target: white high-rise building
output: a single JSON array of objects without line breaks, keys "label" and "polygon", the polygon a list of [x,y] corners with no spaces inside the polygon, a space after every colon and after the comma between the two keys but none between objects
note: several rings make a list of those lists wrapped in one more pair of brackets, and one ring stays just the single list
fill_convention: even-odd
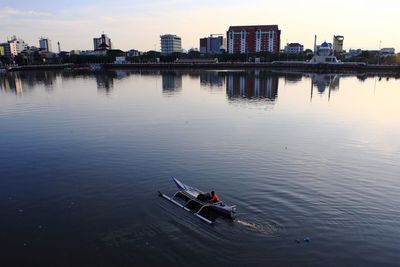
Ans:
[{"label": "white high-rise building", "polygon": [[22,39],[18,38],[14,35],[15,36],[12,36],[11,40],[8,41],[9,47],[9,48],[11,55],[15,56],[17,55],[26,49],[27,49],[28,46]]},{"label": "white high-rise building", "polygon": [[47,38],[41,37],[39,41],[39,48],[44,51],[49,52],[51,52],[52,51],[51,40]]},{"label": "white high-rise building", "polygon": [[181,37],[171,34],[166,34],[161,36],[160,35],[161,45],[161,52],[164,56],[165,55],[177,52],[182,52],[182,42]]}]

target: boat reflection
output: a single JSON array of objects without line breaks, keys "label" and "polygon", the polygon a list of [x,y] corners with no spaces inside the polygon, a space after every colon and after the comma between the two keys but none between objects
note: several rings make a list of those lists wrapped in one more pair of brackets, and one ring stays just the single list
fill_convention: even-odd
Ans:
[{"label": "boat reflection", "polygon": [[235,72],[227,73],[226,89],[229,100],[242,99],[263,99],[273,101],[277,98],[278,94],[279,77],[270,73],[265,72],[261,71],[253,71],[249,72]]}]

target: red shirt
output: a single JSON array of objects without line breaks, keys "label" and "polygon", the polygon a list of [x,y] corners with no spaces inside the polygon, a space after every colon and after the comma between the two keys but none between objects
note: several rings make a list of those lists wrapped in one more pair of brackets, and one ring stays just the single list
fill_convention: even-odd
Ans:
[{"label": "red shirt", "polygon": [[220,200],[217,194],[213,194],[215,195],[211,198],[210,202],[213,203],[220,202]]}]

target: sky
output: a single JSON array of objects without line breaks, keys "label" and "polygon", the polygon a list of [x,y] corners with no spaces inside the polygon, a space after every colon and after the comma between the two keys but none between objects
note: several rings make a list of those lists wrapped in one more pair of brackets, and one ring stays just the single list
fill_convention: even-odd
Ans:
[{"label": "sky", "polygon": [[334,1],[308,0],[299,1],[233,0],[194,0],[150,0],[146,1],[128,0],[79,0],[44,0],[38,1],[0,0],[0,43],[13,35],[21,38],[30,45],[38,46],[38,41],[41,36],[50,38],[54,49],[59,40],[63,51],[93,49],[93,38],[98,37],[104,32],[112,39],[113,47],[124,50],[135,49],[146,51],[160,48],[159,36],[168,32],[181,36],[183,49],[199,48],[199,38],[218,33],[226,34],[230,25],[243,25],[278,24],[281,31],[282,48],[288,42],[300,42],[308,48],[313,48],[314,35],[317,34],[319,43],[326,41],[332,42],[333,35],[343,35],[345,49],[376,49],[380,47],[393,47],[400,53],[400,0],[338,0]]}]

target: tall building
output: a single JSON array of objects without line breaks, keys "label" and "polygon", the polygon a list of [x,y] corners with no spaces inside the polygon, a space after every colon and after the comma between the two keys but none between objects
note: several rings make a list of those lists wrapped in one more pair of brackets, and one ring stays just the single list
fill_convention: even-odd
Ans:
[{"label": "tall building", "polygon": [[343,47],[344,41],[344,37],[339,35],[334,35],[333,42],[333,49],[335,53],[340,53],[344,52]]},{"label": "tall building", "polygon": [[213,34],[208,37],[202,38],[200,40],[200,53],[203,54],[218,54],[222,51],[226,49],[226,40],[223,36],[222,34]]},{"label": "tall building", "polygon": [[6,43],[1,43],[0,46],[1,55],[6,57],[10,58],[16,55],[17,55],[17,53],[16,44],[11,42],[4,42]]},{"label": "tall building", "polygon": [[171,34],[160,35],[161,47],[161,52],[164,56],[165,55],[177,52],[182,52],[182,42],[181,37]]},{"label": "tall building", "polygon": [[285,48],[285,52],[286,54],[290,54],[295,55],[300,54],[304,52],[304,46],[298,43],[288,43]]},{"label": "tall building", "polygon": [[242,54],[249,53],[267,52],[274,53],[279,53],[280,49],[280,38],[281,32],[278,27],[278,25],[257,25],[253,26],[231,26],[227,33],[227,50],[229,54],[240,53]]},{"label": "tall building", "polygon": [[28,45],[20,38],[18,38],[14,35],[8,43],[10,43],[13,48],[15,47],[15,54],[13,55],[17,55],[19,54],[23,51],[28,48]]},{"label": "tall building", "polygon": [[16,56],[17,55],[26,49],[27,49],[28,45],[21,39],[16,37],[17,36],[12,36],[11,39],[4,43],[2,43],[0,44],[1,56],[12,57]]},{"label": "tall building", "polygon": [[49,38],[41,37],[39,41],[39,46],[40,50],[46,51],[47,52],[51,52],[52,50],[51,40]]},{"label": "tall building", "polygon": [[107,50],[112,49],[112,44],[111,40],[107,35],[103,33],[99,38],[93,38],[93,39],[94,50]]}]

